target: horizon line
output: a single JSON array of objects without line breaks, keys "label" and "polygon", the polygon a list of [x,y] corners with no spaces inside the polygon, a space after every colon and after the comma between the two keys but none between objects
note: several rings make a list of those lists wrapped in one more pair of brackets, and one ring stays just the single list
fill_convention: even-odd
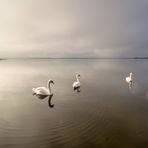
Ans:
[{"label": "horizon line", "polygon": [[137,57],[14,57],[0,58],[0,60],[13,59],[148,59],[148,57],[147,56],[143,57],[139,56],[141,57],[135,56]]}]

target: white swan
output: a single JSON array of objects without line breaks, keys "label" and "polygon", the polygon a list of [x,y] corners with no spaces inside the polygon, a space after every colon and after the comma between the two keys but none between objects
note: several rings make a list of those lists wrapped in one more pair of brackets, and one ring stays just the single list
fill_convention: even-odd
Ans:
[{"label": "white swan", "polygon": [[133,73],[130,72],[129,76],[127,77],[126,78],[126,82],[128,83],[132,83],[133,80],[132,75],[133,77]]},{"label": "white swan", "polygon": [[79,80],[80,74],[76,74],[76,81],[72,84],[74,85],[72,85],[74,89],[79,88],[80,88],[80,84],[81,85]]},{"label": "white swan", "polygon": [[41,95],[48,96],[53,95],[51,91],[50,83],[51,84],[52,82],[54,84],[53,80],[48,80],[47,85],[47,87],[42,87],[32,88],[32,92],[33,91],[35,95]]}]

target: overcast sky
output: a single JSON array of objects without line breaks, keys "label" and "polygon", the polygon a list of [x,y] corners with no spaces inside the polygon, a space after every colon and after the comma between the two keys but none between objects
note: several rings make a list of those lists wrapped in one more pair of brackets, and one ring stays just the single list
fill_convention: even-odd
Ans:
[{"label": "overcast sky", "polygon": [[148,56],[148,0],[0,0],[0,57],[88,57],[101,56],[105,57],[124,56]]}]

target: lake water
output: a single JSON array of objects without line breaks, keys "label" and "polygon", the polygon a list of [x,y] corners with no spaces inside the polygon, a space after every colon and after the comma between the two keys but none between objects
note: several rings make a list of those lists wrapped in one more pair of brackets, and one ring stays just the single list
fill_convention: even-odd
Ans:
[{"label": "lake water", "polygon": [[[80,148],[147,148],[148,146],[148,60],[107,60],[75,59],[59,60],[55,59],[51,60],[45,59],[36,59],[32,60],[4,60],[0,61],[0,148]],[[32,95],[32,87],[46,86],[48,79],[52,79],[55,83],[52,87],[53,96],[49,102],[48,98],[40,99]],[[80,73],[81,89],[82,90],[78,93],[72,90],[72,83],[74,82],[76,73]],[[134,81],[131,89],[128,88],[128,84],[125,82],[125,78],[130,72],[132,72]],[[49,105],[54,103],[54,106]]]}]

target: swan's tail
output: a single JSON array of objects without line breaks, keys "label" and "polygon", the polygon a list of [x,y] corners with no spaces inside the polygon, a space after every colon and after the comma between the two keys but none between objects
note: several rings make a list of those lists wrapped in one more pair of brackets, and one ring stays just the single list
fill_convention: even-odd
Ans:
[{"label": "swan's tail", "polygon": [[35,92],[35,88],[31,88],[33,89],[31,90]]},{"label": "swan's tail", "polygon": [[36,95],[36,92],[34,87],[33,89],[32,87],[33,95]]}]

